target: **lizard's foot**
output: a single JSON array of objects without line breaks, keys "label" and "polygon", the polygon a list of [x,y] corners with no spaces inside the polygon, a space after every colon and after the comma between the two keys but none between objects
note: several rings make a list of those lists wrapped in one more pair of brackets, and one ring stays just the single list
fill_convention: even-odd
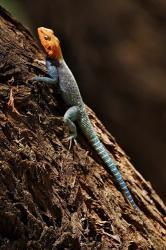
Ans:
[{"label": "lizard's foot", "polygon": [[77,144],[77,139],[76,141],[77,134],[75,133],[70,133],[70,136],[65,139],[65,142],[69,142],[69,148],[68,148],[70,151],[73,141],[76,146]]},{"label": "lizard's foot", "polygon": [[74,134],[72,134],[64,141],[69,142],[69,148],[68,148],[70,151],[72,144],[73,141],[76,146],[77,144],[76,135]]},{"label": "lizard's foot", "polygon": [[41,77],[40,76],[36,76],[31,79],[33,81],[41,81]]},{"label": "lizard's foot", "polygon": [[77,144],[77,143],[76,139],[70,136],[69,139],[69,151],[71,149],[72,143],[73,141],[76,146]]}]

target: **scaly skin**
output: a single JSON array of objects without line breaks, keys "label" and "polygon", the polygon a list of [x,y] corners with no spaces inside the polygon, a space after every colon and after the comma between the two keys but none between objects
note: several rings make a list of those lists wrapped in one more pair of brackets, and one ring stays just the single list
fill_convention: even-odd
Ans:
[{"label": "scaly skin", "polygon": [[69,128],[70,132],[70,140],[75,139],[77,135],[77,131],[74,122],[76,119],[78,123],[88,140],[110,170],[119,184],[125,196],[134,209],[138,209],[138,208],[134,201],[128,188],[115,164],[106,148],[104,146],[100,141],[92,125],[86,112],[84,104],[76,81],[72,73],[65,62],[63,58],[62,52],[60,47],[60,43],[58,39],[54,34],[53,30],[42,27],[39,27],[38,32],[40,41],[46,51],[47,55],[46,63],[49,77],[35,77],[34,80],[41,81],[50,84],[58,84],[64,101],[69,107],[64,116],[64,121]]}]

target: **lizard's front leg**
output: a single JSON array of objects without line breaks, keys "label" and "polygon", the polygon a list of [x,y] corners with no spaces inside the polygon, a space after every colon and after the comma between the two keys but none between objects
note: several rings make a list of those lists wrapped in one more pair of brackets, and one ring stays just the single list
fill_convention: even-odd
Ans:
[{"label": "lizard's front leg", "polygon": [[57,83],[58,81],[58,72],[57,68],[55,64],[56,63],[51,60],[52,59],[46,58],[46,64],[47,72],[49,76],[50,77],[48,77],[35,76],[32,80],[44,82],[44,83],[53,85]]},{"label": "lizard's front leg", "polygon": [[57,83],[58,78],[56,79],[55,79],[48,77],[44,77],[36,76],[31,79],[35,81],[39,81],[43,82],[47,84],[51,84],[52,85]]},{"label": "lizard's front leg", "polygon": [[69,150],[71,147],[72,141],[73,139],[76,144],[76,142],[75,138],[77,137],[77,133],[76,124],[75,126],[74,121],[78,120],[80,115],[79,108],[80,107],[74,106],[73,106],[69,108],[66,112],[64,116],[64,121],[67,126],[68,126],[70,134],[69,138],[68,138],[70,142],[69,145]]}]

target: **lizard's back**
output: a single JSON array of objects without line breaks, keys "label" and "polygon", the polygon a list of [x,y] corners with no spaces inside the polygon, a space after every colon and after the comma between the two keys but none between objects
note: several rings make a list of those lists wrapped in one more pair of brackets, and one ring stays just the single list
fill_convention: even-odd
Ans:
[{"label": "lizard's back", "polygon": [[74,77],[64,60],[62,61],[61,61],[59,66],[58,66],[59,84],[60,90],[63,98],[66,104],[70,106],[77,106],[82,107],[84,106],[83,102],[78,86]]}]

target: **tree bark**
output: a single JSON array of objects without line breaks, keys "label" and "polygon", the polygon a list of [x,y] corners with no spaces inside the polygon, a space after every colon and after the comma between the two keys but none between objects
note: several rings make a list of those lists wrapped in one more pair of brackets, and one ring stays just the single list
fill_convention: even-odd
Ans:
[{"label": "tree bark", "polygon": [[118,145],[115,140],[96,117],[92,110],[86,108],[99,136],[116,161],[125,180],[141,212],[134,211],[127,202],[111,174],[83,136],[80,130],[78,130],[78,145],[72,147],[72,150],[68,151],[68,143],[65,139],[69,133],[63,123],[63,115],[66,108],[58,93],[56,88],[49,88],[43,84],[35,83],[31,80],[34,75],[44,75],[46,71],[43,54],[35,42],[29,31],[9,15],[4,9],[0,7],[0,54],[1,58],[0,67],[0,249],[131,249],[166,249],[166,209],[162,201],[153,189],[150,183],[144,180],[142,176],[136,171],[123,151]]}]

